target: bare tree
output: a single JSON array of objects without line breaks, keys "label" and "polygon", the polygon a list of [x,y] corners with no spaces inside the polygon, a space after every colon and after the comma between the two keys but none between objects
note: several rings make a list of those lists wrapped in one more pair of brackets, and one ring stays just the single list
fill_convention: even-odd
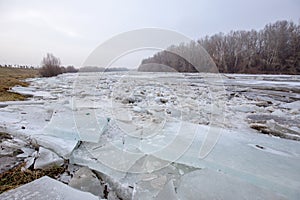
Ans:
[{"label": "bare tree", "polygon": [[[201,58],[200,48],[196,45],[201,45],[208,53],[214,61],[220,72],[227,73],[271,73],[276,74],[280,73],[287,74],[300,74],[300,21],[298,25],[284,20],[285,21],[278,21],[272,24],[267,24],[263,30],[258,31],[254,30],[248,31],[232,31],[226,35],[222,33],[217,34],[210,37],[208,36],[195,42],[192,42],[188,44],[181,44],[177,46],[172,46],[168,48],[170,52],[166,51],[159,52],[152,57],[143,60],[141,64],[146,64],[155,63],[169,66],[179,72],[196,72],[195,68],[184,59],[177,55],[176,54],[177,52],[185,57],[189,57],[193,62],[201,66],[194,66],[201,70],[205,64]],[[147,71],[144,66],[143,71]],[[175,54],[169,53],[171,52],[175,52]],[[204,71],[209,71],[205,69]]]},{"label": "bare tree", "polygon": [[44,77],[48,77],[57,76],[58,74],[62,74],[63,72],[60,66],[60,59],[56,57],[52,54],[51,53],[47,53],[46,57],[43,58],[42,62],[42,66],[39,71],[42,76]]}]

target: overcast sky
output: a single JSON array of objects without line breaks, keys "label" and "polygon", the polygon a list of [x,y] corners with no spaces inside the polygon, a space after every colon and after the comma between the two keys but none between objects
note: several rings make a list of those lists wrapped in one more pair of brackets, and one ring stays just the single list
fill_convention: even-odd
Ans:
[{"label": "overcast sky", "polygon": [[240,0],[184,0],[180,1],[172,0],[118,0],[72,1],[52,0],[47,1],[33,0],[20,1],[8,0],[0,0],[0,64],[18,64],[39,65],[44,55],[49,52],[60,58],[63,65],[71,65],[80,66],[94,49],[103,42],[117,34],[135,29],[149,27],[157,27],[177,31],[193,39],[197,39],[206,35],[211,35],[220,32],[226,33],[232,30],[239,30],[262,29],[265,24],[281,20],[291,20],[299,24],[300,16],[300,0],[250,0],[246,1]]}]

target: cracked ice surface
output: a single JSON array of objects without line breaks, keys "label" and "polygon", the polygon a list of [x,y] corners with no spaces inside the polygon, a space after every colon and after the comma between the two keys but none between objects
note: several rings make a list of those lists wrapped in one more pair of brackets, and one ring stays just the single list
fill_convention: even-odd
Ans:
[{"label": "cracked ice surface", "polygon": [[[31,85],[28,90],[19,88],[14,89],[34,95],[26,102],[4,103],[0,110],[0,128],[15,134],[33,138],[41,145],[76,164],[84,165],[105,175],[119,197],[137,199],[163,199],[167,197],[187,199],[203,192],[203,197],[218,198],[208,194],[216,193],[221,197],[231,197],[229,191],[234,190],[240,196],[246,199],[261,198],[275,198],[299,199],[300,177],[300,150],[299,141],[295,141],[299,134],[300,115],[299,76],[238,75],[190,74],[162,73],[131,73],[100,73],[66,74],[53,78],[30,79]],[[191,190],[194,185],[202,185],[195,191]],[[259,129],[268,135],[260,134]],[[284,138],[294,138],[295,140],[282,139]],[[204,190],[204,185],[210,189]]]},{"label": "cracked ice surface", "polygon": [[83,192],[69,187],[62,183],[46,176],[43,176],[43,177],[36,180],[28,184],[21,186],[18,188],[9,191],[2,194],[0,194],[0,198],[4,200],[10,200],[12,199],[17,200],[21,199],[26,200],[32,200],[49,199],[72,200],[80,200],[84,199],[95,200],[99,199],[98,197],[91,194],[87,192]]}]

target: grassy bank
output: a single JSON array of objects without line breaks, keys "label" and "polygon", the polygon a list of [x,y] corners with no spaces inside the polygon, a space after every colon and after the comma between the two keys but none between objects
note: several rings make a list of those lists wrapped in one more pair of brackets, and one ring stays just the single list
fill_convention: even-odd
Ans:
[{"label": "grassy bank", "polygon": [[22,170],[22,167],[26,165],[23,163],[8,171],[1,174],[0,175],[0,194],[11,189],[13,189],[25,184],[26,184],[44,176],[48,176],[54,178],[55,178],[60,174],[61,174],[65,171],[65,167],[55,166],[42,170],[32,170],[30,169]]},{"label": "grassy bank", "polygon": [[28,86],[28,83],[24,82],[23,80],[27,78],[30,78],[38,76],[39,74],[38,70],[32,69],[9,68],[7,68],[9,67],[0,67],[0,101],[8,101],[23,100],[27,97],[16,93],[10,92],[7,91],[12,87],[17,85],[24,86]]}]

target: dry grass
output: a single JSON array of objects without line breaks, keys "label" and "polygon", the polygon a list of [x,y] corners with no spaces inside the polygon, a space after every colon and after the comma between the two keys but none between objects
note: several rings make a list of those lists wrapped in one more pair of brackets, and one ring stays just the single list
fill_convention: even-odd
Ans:
[{"label": "dry grass", "polygon": [[32,69],[22,69],[16,68],[0,67],[0,101],[9,101],[22,100],[26,99],[26,97],[22,95],[15,93],[6,91],[8,90],[12,87],[17,85],[24,86],[28,86],[28,83],[21,81],[27,78],[37,77],[39,74],[38,70]]},{"label": "dry grass", "polygon": [[28,169],[24,171],[21,170],[25,163],[23,163],[12,169],[1,174],[0,175],[0,194],[11,189],[13,189],[25,184],[33,181],[41,177],[46,175],[50,177],[54,178],[65,171],[65,167],[56,166],[43,170],[32,170]]},{"label": "dry grass", "polygon": [[[48,169],[42,170],[32,170],[28,169],[24,171],[21,170],[25,163],[23,163],[10,170],[0,174],[0,194],[8,190],[13,189],[27,183],[46,175],[53,178],[58,175],[64,172],[64,167],[54,166]],[[27,78],[30,78],[39,76],[38,70],[30,69],[8,68],[4,67],[0,67],[0,101],[6,101],[23,100],[27,98],[22,95],[15,93],[6,91],[12,87],[17,85],[24,86],[28,86],[28,83],[21,81]],[[6,137],[9,137],[5,134],[1,132],[1,140]]]}]

